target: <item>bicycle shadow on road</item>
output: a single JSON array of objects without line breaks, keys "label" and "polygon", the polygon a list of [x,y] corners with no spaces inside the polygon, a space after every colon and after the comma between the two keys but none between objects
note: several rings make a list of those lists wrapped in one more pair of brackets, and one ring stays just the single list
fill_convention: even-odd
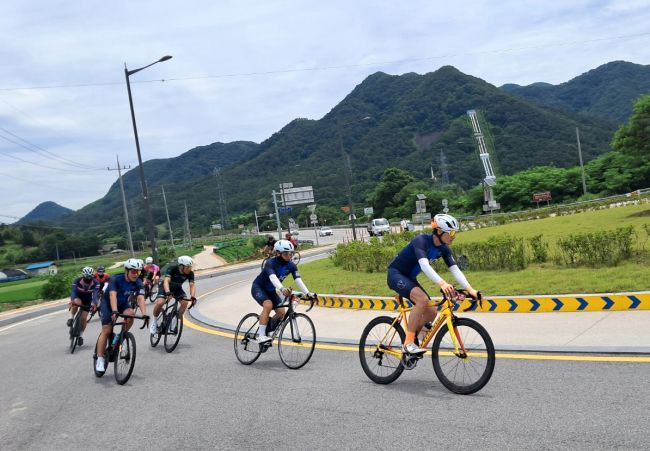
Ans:
[{"label": "bicycle shadow on road", "polygon": [[[446,388],[438,381],[425,378],[412,379],[398,380],[390,384],[385,385],[382,387],[389,391],[404,393],[414,395],[420,397],[424,396],[431,399],[442,400],[453,400],[460,396],[464,398],[464,395],[459,395],[452,392]],[[468,396],[473,397],[487,399],[491,399],[495,396],[479,392]],[[368,379],[367,384],[371,386],[379,386]]]}]

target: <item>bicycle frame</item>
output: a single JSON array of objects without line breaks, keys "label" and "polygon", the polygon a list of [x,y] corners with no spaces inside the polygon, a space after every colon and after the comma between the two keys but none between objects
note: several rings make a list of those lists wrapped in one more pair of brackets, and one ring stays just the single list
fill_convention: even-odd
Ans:
[{"label": "bicycle frame", "polygon": [[[421,347],[426,347],[436,334],[443,324],[447,324],[454,347],[454,354],[461,356],[467,355],[463,343],[453,322],[454,316],[453,311],[454,303],[449,299],[446,298],[439,302],[431,301],[428,306],[438,306],[439,312],[432,326],[422,340]],[[388,342],[392,342],[397,331],[394,326],[399,323],[403,322],[406,330],[408,330],[408,319],[406,313],[411,311],[413,307],[408,307],[401,296],[396,296],[400,304],[398,308],[399,314],[391,323],[391,327],[377,345],[378,349],[385,342],[391,332],[393,335]],[[401,350],[383,349],[383,346],[381,351],[397,358],[401,358],[403,354]]]}]

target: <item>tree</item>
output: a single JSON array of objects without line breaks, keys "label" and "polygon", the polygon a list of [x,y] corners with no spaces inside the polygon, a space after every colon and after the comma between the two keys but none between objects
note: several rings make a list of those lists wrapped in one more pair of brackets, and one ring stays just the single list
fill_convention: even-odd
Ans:
[{"label": "tree", "polygon": [[384,210],[389,207],[399,207],[402,203],[395,200],[396,195],[408,184],[415,181],[414,177],[406,171],[398,168],[387,168],[384,172],[381,181],[376,187],[374,191],[369,196],[369,200],[374,210],[376,216],[380,216],[384,215]]}]

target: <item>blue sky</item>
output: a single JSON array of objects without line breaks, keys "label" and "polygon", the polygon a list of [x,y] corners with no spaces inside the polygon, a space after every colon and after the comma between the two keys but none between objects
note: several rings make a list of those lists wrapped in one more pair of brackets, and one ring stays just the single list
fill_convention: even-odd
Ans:
[{"label": "blue sky", "polygon": [[0,222],[13,222],[12,216],[20,217],[46,199],[76,209],[104,195],[117,176],[104,167],[114,167],[116,153],[124,164],[137,164],[123,71],[125,61],[131,69],[143,66],[169,53],[174,58],[131,76],[134,102],[144,160],[175,156],[193,147],[219,141],[249,140],[261,142],[296,117],[319,119],[366,77],[379,70],[390,74],[427,73],[447,64],[498,86],[505,83],[527,84],[540,81],[558,84],[614,59],[650,64],[650,1],[468,1],[462,2],[422,1],[184,1],[106,1],[5,0],[0,18],[0,59],[4,64],[0,76],[0,190],[3,194]]}]

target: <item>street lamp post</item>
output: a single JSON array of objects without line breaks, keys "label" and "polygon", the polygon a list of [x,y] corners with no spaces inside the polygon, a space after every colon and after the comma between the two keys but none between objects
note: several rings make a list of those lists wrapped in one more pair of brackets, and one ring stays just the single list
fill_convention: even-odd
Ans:
[{"label": "street lamp post", "polygon": [[147,186],[143,167],[135,117],[129,78],[129,76],[134,74],[157,63],[171,59],[172,56],[167,55],[150,64],[134,70],[128,70],[126,64],[124,70],[128,94],[131,115],[137,153],[139,166],[139,172],[145,207],[148,222],[149,236],[153,260],[157,263],[159,262],[155,240],[155,236],[152,213],[150,206]]},{"label": "street lamp post", "polygon": [[342,137],[342,127],[349,125],[356,122],[365,121],[371,119],[371,116],[367,116],[360,119],[342,124],[337,120],[337,129],[340,149],[346,164],[345,175],[346,184],[347,188],[348,204],[350,215],[349,217],[351,222],[353,236],[353,240],[357,241],[356,226],[356,216],[354,213],[354,204],[352,199],[351,180],[352,174],[349,154],[345,152]]}]

